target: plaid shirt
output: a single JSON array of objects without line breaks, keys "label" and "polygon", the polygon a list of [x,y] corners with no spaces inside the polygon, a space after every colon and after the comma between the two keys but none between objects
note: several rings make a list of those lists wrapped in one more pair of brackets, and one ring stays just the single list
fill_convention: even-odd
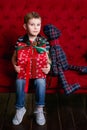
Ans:
[{"label": "plaid shirt", "polygon": [[[27,43],[28,45],[29,38],[27,34],[26,34],[23,36],[19,37],[15,45],[15,50],[19,49],[18,48],[18,43],[20,42]],[[46,50],[49,51],[50,47],[49,43],[46,38],[45,38],[40,35],[38,35],[38,38],[41,38],[41,40],[45,41],[46,46]]]}]

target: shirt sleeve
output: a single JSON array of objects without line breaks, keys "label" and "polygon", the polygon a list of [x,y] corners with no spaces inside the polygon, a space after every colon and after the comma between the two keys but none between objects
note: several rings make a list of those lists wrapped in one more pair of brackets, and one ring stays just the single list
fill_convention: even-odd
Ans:
[{"label": "shirt sleeve", "polygon": [[50,47],[49,42],[47,40],[46,45],[46,49],[49,53]]},{"label": "shirt sleeve", "polygon": [[17,50],[18,46],[18,40],[15,44],[14,49]]},{"label": "shirt sleeve", "polygon": [[18,51],[18,44],[24,40],[23,37],[24,39],[23,35],[22,37],[19,37],[16,42],[14,47],[16,51],[17,49]]}]

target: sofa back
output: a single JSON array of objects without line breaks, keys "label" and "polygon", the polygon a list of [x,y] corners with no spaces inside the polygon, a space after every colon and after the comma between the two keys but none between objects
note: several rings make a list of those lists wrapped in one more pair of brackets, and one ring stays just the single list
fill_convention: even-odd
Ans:
[{"label": "sofa back", "polygon": [[[23,28],[23,19],[24,15],[28,12],[35,11],[39,13],[42,17],[42,30],[44,25],[49,23],[53,24],[61,30],[62,34],[60,38],[60,42],[61,46],[64,50],[67,56],[68,62],[71,64],[78,65],[87,66],[87,1],[85,0],[63,0],[59,1],[57,0],[53,1],[47,0],[42,1],[40,0],[28,0],[30,1],[24,0],[14,0],[16,1],[8,0],[3,0],[1,1],[0,2],[0,92],[4,92],[11,91],[13,90],[15,75],[15,73],[13,67],[11,63],[11,57],[13,52],[14,46],[18,37],[24,34],[25,32]],[[43,34],[43,31],[41,31],[41,34]]]}]

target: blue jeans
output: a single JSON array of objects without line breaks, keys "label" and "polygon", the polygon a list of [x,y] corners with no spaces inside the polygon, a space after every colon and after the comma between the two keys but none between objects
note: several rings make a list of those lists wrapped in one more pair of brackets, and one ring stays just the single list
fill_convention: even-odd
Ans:
[{"label": "blue jeans", "polygon": [[[38,79],[35,79],[33,80],[35,89],[36,90],[35,93],[35,101],[37,106],[44,106],[45,104],[45,97],[46,83],[46,79],[42,78]],[[22,79],[17,79],[16,82],[16,108],[21,108],[25,106],[25,97],[26,93],[24,91],[25,84],[26,80]]]}]

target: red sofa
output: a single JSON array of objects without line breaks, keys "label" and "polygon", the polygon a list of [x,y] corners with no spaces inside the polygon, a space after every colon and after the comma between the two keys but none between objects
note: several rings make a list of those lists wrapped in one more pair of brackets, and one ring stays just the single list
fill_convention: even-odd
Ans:
[{"label": "red sofa", "polygon": [[[37,11],[41,15],[43,20],[42,23],[42,28],[43,30],[43,25],[50,23],[54,24],[56,26],[61,30],[62,34],[60,38],[60,43],[62,47],[66,53],[68,61],[71,64],[85,66],[87,66],[87,9],[86,4],[87,6],[87,1],[85,0],[71,0],[73,1],[67,0],[63,0],[59,1],[57,0],[50,2],[50,0],[43,0],[45,1],[37,0],[14,0],[16,1],[8,0],[2,0],[4,1],[0,1],[0,92],[14,92],[15,90],[15,73],[13,67],[11,63],[11,58],[13,51],[13,47],[18,37],[25,33],[22,26],[23,24],[23,18],[26,13],[32,11]],[[75,92],[76,93],[87,93],[87,74],[83,75],[82,75],[77,72],[67,70],[69,71],[65,71],[65,74],[67,79],[70,84],[76,82],[80,83],[81,87],[80,89]],[[58,77],[51,77],[49,74],[47,77],[47,92],[51,93],[59,91],[59,92],[63,92],[63,90],[58,81]],[[43,31],[40,32],[43,34]]]}]

